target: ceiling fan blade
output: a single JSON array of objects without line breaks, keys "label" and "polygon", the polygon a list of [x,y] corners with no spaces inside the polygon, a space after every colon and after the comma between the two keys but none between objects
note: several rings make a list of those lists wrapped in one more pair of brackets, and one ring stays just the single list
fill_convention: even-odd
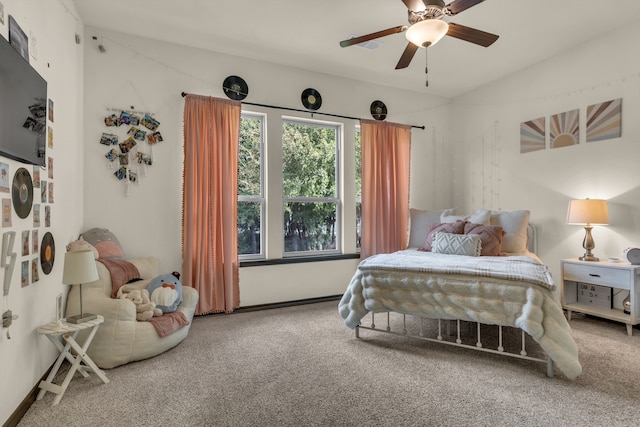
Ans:
[{"label": "ceiling fan blade", "polygon": [[408,67],[419,47],[410,42],[409,42],[395,68],[396,69],[402,69]]},{"label": "ceiling fan blade", "polygon": [[467,9],[485,1],[486,0],[455,0],[448,5],[444,8],[449,12],[447,14],[451,15],[455,15]]},{"label": "ceiling fan blade", "polygon": [[425,10],[426,8],[424,3],[423,0],[402,0],[405,5],[410,11],[417,12]]},{"label": "ceiling fan blade", "polygon": [[479,45],[485,47],[492,45],[500,36],[493,34],[459,24],[449,23],[449,28],[446,35]]},{"label": "ceiling fan blade", "polygon": [[399,26],[380,31],[365,35],[341,41],[340,44],[341,47],[346,47],[365,42],[374,39],[401,32],[405,31],[409,27],[402,25],[404,26]]}]

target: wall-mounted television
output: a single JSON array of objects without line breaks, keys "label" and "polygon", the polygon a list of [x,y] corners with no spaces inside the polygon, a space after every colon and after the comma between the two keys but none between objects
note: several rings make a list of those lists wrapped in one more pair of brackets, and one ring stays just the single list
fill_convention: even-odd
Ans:
[{"label": "wall-mounted television", "polygon": [[45,166],[47,97],[47,83],[11,45],[4,37],[0,36],[0,155],[24,163]]}]

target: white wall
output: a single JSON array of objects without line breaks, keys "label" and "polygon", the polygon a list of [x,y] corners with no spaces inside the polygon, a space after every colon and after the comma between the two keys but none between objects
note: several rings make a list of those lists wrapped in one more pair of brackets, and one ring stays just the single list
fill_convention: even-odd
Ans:
[{"label": "white wall", "polygon": [[[4,6],[4,24],[0,24],[0,33],[8,39],[9,15],[13,16],[30,40],[30,51],[37,55],[30,57],[30,63],[48,83],[48,97],[54,101],[54,123],[48,122],[55,132],[53,149],[47,148],[47,156],[54,158],[54,202],[51,206],[51,227],[44,226],[44,207],[41,208],[41,227],[33,228],[33,213],[23,220],[12,212],[12,227],[2,229],[2,233],[11,230],[16,231],[16,248],[19,252],[8,297],[2,300],[1,312],[8,308],[19,317],[9,329],[11,339],[7,339],[7,330],[3,328],[0,337],[0,419],[3,423],[12,413],[51,365],[57,354],[54,345],[45,337],[37,334],[36,329],[39,325],[55,320],[56,295],[67,292],[61,282],[65,245],[82,230],[83,212],[82,190],[83,186],[83,108],[82,104],[83,60],[82,46],[75,43],[75,33],[83,37],[83,26],[71,1],[0,0]],[[20,262],[38,257],[39,253],[22,256],[20,249],[21,231],[39,229],[39,239],[49,230],[54,237],[56,246],[54,267],[48,276],[39,269],[39,281],[21,288]],[[9,164],[11,177],[20,166],[32,171],[34,167],[0,157],[1,162]],[[49,181],[46,169],[41,169],[41,179]],[[39,204],[39,188],[35,188],[34,195]],[[4,276],[4,268],[0,268],[0,276]],[[1,197],[11,197],[6,193]]]},{"label": "white wall", "polygon": [[[539,255],[550,268],[556,280],[560,278],[559,259],[581,256],[584,252],[582,245],[585,230],[579,226],[564,224],[569,200],[576,198],[603,198],[608,200],[611,226],[593,228],[596,247],[593,253],[601,258],[620,257],[624,247],[640,245],[640,175],[637,164],[640,157],[640,123],[637,118],[640,114],[640,57],[635,53],[640,35],[640,27],[633,25],[569,51],[454,100],[452,108],[456,118],[455,138],[455,200],[458,205],[469,211],[479,207],[508,210],[530,209],[531,221],[538,226]],[[547,126],[551,115],[574,109],[580,109],[580,144],[573,146],[520,154],[520,123],[543,116],[547,117]],[[586,106],[622,97],[622,137],[600,142],[585,143]]]},{"label": "white wall", "polygon": [[[309,86],[321,92],[323,102],[320,111],[340,115],[370,118],[369,107],[372,101],[380,99],[388,106],[388,121],[427,126],[427,130],[412,131],[414,160],[427,158],[435,151],[439,157],[427,161],[430,172],[426,173],[423,160],[412,164],[412,190],[417,193],[411,202],[417,206],[449,205],[451,192],[446,184],[437,186],[439,190],[421,191],[435,180],[446,183],[450,164],[445,158],[444,134],[435,135],[434,126],[447,120],[448,99],[426,97],[420,90],[413,93],[221,54],[92,28],[87,28],[87,37],[96,36],[97,42],[85,46],[86,159],[85,216],[87,227],[106,227],[115,232],[129,256],[154,255],[160,258],[165,271],[181,270],[181,199],[183,142],[182,119],[184,104],[181,92],[223,97],[222,83],[228,75],[240,75],[249,85],[249,94],[245,101],[301,109],[300,93]],[[247,306],[339,294],[343,292],[357,264],[357,259],[299,264],[243,267],[240,272],[241,306]],[[132,106],[137,110],[155,113],[165,140],[154,147],[154,163],[136,185],[131,186],[127,195],[124,184],[115,179],[104,158],[108,148],[98,143],[101,133],[109,130],[102,123],[110,108],[128,109]],[[281,114],[309,118],[310,114],[246,106],[246,110],[267,113],[267,129],[278,131]],[[356,121],[316,115],[315,118],[345,123],[345,138],[352,134]],[[97,44],[102,44],[107,53],[99,53]]]}]

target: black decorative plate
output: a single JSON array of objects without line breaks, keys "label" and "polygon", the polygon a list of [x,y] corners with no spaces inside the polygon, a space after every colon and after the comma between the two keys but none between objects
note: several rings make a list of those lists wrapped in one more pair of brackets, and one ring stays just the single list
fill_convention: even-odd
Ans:
[{"label": "black decorative plate", "polygon": [[377,100],[373,102],[372,103],[370,107],[370,112],[373,118],[377,120],[383,120],[386,118],[387,112],[387,108],[385,104],[381,101]]},{"label": "black decorative plate", "polygon": [[223,85],[223,90],[226,95],[231,99],[236,100],[242,100],[246,98],[248,94],[248,85],[241,77],[237,76],[229,76],[224,80]]},{"label": "black decorative plate", "polygon": [[55,259],[55,244],[54,239],[51,233],[48,232],[43,235],[40,251],[40,260],[42,269],[45,274],[49,274],[52,270]]},{"label": "black decorative plate", "polygon": [[302,92],[301,99],[303,106],[309,110],[317,110],[321,107],[322,103],[322,99],[320,93],[316,90],[312,88],[307,88]]},{"label": "black decorative plate", "polygon": [[31,210],[33,202],[33,185],[31,177],[27,169],[21,167],[16,172],[13,179],[12,188],[12,198],[14,209],[19,217],[24,219],[28,216]]}]

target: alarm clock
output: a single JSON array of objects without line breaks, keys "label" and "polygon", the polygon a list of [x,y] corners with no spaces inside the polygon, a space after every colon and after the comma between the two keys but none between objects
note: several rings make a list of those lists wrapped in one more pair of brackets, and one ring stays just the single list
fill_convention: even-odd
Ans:
[{"label": "alarm clock", "polygon": [[623,258],[628,264],[635,265],[640,265],[640,248],[632,248],[630,247],[623,250]]}]

